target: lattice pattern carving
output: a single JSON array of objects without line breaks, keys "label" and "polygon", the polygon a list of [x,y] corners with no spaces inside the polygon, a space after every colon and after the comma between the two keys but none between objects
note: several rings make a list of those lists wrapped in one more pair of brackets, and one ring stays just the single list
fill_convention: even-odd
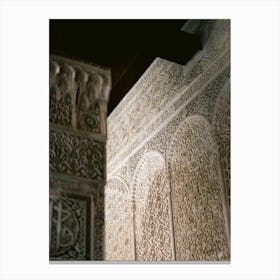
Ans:
[{"label": "lattice pattern carving", "polygon": [[176,255],[177,260],[229,260],[229,249],[227,243],[221,196],[222,182],[219,176],[217,160],[217,148],[211,133],[211,129],[209,123],[203,117],[197,116],[193,116],[186,119],[178,128],[170,147],[169,163],[171,176],[172,196],[174,227]]},{"label": "lattice pattern carving", "polygon": [[164,158],[158,153],[153,152],[145,155],[137,168],[134,186],[135,218],[136,260],[143,260],[147,261],[158,260],[172,260],[171,235],[170,236],[171,224],[169,213],[170,209],[168,200],[169,192],[168,180],[166,172]]},{"label": "lattice pattern carving", "polygon": [[131,196],[128,187],[124,181],[119,178],[115,177],[109,179],[105,189],[105,257],[106,260],[134,260],[133,224],[132,205]]}]

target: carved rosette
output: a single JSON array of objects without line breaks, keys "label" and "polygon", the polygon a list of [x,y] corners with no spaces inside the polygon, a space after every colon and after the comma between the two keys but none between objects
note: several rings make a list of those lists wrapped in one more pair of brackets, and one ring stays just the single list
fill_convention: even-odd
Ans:
[{"label": "carved rosette", "polygon": [[50,146],[49,150],[50,188],[50,260],[103,260],[104,195],[105,173],[107,103],[110,89],[110,71],[99,67],[56,56],[50,56],[50,84],[49,113],[50,131],[49,138]]}]

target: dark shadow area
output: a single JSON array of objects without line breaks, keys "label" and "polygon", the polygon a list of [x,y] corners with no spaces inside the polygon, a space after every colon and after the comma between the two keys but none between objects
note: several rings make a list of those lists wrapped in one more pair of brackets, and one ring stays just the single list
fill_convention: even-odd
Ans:
[{"label": "dark shadow area", "polygon": [[181,64],[185,64],[201,47],[200,39],[197,36],[180,31],[180,29],[187,20],[50,20],[50,53],[83,61],[89,63],[97,64],[111,68],[112,76],[112,88],[108,108],[108,115],[117,106],[129,89],[133,86],[156,57],[160,57]]}]

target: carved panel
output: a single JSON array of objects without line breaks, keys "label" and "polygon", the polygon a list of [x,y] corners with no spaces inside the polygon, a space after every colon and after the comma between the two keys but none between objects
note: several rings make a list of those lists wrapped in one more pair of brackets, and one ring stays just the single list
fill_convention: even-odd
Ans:
[{"label": "carved panel", "polygon": [[97,141],[90,137],[76,136],[69,133],[50,130],[50,166],[50,171],[86,178],[100,180],[104,180],[105,164],[105,143]]},{"label": "carved panel", "polygon": [[50,258],[56,260],[54,259],[72,260],[70,259],[81,260],[85,260],[90,258],[90,240],[89,242],[90,234],[90,227],[86,224],[89,222],[90,208],[90,200],[86,197],[74,195],[67,195],[67,197],[50,197],[50,235],[51,239],[50,250]]},{"label": "carved panel", "polygon": [[136,260],[143,260],[147,261],[158,260],[172,260],[171,228],[169,200],[168,201],[169,191],[168,180],[165,168],[165,163],[163,158],[158,152],[150,152],[143,157],[136,170],[134,182],[135,223]]},{"label": "carved panel", "polygon": [[[104,201],[103,186],[99,186],[89,182],[82,182],[68,178],[62,179],[56,176],[50,176],[50,196],[51,200],[50,205],[50,219],[53,220],[51,217],[57,217],[58,201],[60,202],[62,210],[73,214],[71,215],[65,215],[69,224],[65,225],[78,231],[78,236],[76,242],[72,242],[71,247],[69,244],[69,249],[73,255],[61,254],[57,257],[56,249],[57,229],[57,218],[50,224],[50,230],[54,233],[50,234],[52,248],[50,251],[50,255],[52,259],[60,260],[77,259],[75,260],[86,259],[103,260],[103,252],[104,216]],[[79,255],[74,255],[73,251],[80,251]],[[75,202],[74,210],[70,207],[74,204],[71,202]],[[81,245],[87,245],[82,249]],[[71,205],[68,207],[69,201]],[[57,208],[53,210],[54,206]],[[76,226],[78,220],[78,227]]]},{"label": "carved panel", "polygon": [[105,257],[106,260],[134,260],[133,222],[131,194],[130,195],[128,187],[122,179],[117,177],[114,177],[109,179],[105,189]]},{"label": "carved panel", "polygon": [[[120,112],[118,108],[116,108],[116,112],[113,112],[108,119],[108,160],[110,160],[120,152],[120,150],[113,147],[125,147],[130,144],[135,140],[135,136],[139,134],[154,118],[165,106],[168,102],[177,92],[183,81],[183,68],[181,65],[157,58],[154,63],[158,66],[155,70],[145,75],[139,81],[128,93],[129,101],[127,101],[123,111]],[[110,119],[115,118],[111,125]],[[139,93],[135,90],[140,87]],[[156,62],[160,60],[160,64]]]},{"label": "carved panel", "polygon": [[223,187],[221,178],[219,177],[217,149],[216,145],[212,136],[210,126],[207,120],[199,116],[193,116],[186,119],[178,128],[171,143],[169,153],[169,165],[171,176],[172,200],[174,225],[176,260],[187,260],[191,261],[206,260],[229,260],[229,251],[226,234],[221,194],[221,190]]},{"label": "carved panel", "polygon": [[[196,79],[187,87],[180,87],[180,90],[176,92],[176,96],[172,101],[172,96],[167,93],[159,92],[159,94],[164,94],[153,100],[155,107],[161,107],[161,111],[153,114],[154,115],[142,115],[142,123],[137,132],[127,130],[123,129],[118,130],[120,128],[119,121],[113,118],[112,114],[108,119],[108,128],[109,132],[108,143],[108,171],[109,173],[119,166],[119,162],[128,157],[130,153],[148,137],[161,127],[170,117],[173,114],[179,109],[186,109],[183,105],[187,106],[189,111],[188,114],[192,114],[197,112],[208,115],[211,110],[209,103],[213,100],[215,101],[217,96],[225,81],[229,76],[229,53],[226,52],[218,58]],[[135,112],[142,113],[142,108],[146,106],[145,103],[138,102],[129,104],[125,98],[120,104],[123,108],[125,103],[132,111],[131,107],[136,107]],[[128,117],[124,110],[122,117],[125,118],[125,122],[130,124],[131,127],[135,128],[135,123],[132,118]],[[119,140],[129,137],[131,139],[125,144],[116,139],[115,134],[117,131]],[[165,97],[169,100],[164,108],[159,105]],[[126,97],[130,97],[132,93],[136,94],[133,87]],[[188,77],[184,77],[184,83],[188,83]],[[191,98],[198,93],[198,95],[191,102]],[[141,90],[137,94],[142,95]],[[114,132],[111,131],[112,127]],[[118,147],[117,149],[113,147]]]},{"label": "carved panel", "polygon": [[[230,153],[228,128],[225,123],[229,123],[229,100],[223,97],[216,106],[217,97],[230,76],[230,21],[209,21],[203,31],[204,47],[200,54],[185,67],[157,58],[109,117],[108,122],[109,135],[108,140],[108,173],[124,175],[126,179],[133,177],[134,218],[135,250],[136,260],[171,260],[176,255],[176,260],[195,260],[199,261],[212,260],[229,260],[230,256],[227,218],[225,212],[221,164],[228,186],[230,179],[230,163],[228,158]],[[171,237],[172,229],[168,215],[173,210],[175,249],[175,255],[172,254]],[[168,159],[168,173],[166,170],[162,156],[154,152],[148,153],[154,149]],[[211,128],[209,124],[212,119],[215,106],[218,108],[214,124]],[[123,199],[118,192],[110,192],[117,199]],[[214,138],[213,127],[221,138]],[[172,188],[172,198],[170,203],[169,184]],[[129,172],[125,171],[128,166]]]},{"label": "carved panel", "polygon": [[108,101],[110,85],[110,77],[109,70],[83,64],[79,62],[57,57],[51,57],[50,66],[50,108],[49,115],[50,123],[57,125],[81,130],[82,131],[106,134],[106,126],[101,124],[105,122],[107,110],[103,110],[101,104],[105,101],[106,104]]},{"label": "carved panel", "polygon": [[54,260],[83,260],[88,259],[103,260],[104,232],[104,203],[105,163],[105,146],[107,107],[111,82],[110,70],[57,56],[50,56],[50,74],[49,78],[50,97],[49,102],[50,108],[49,115],[50,129],[49,140],[50,144],[49,153],[50,187],[50,258]]}]

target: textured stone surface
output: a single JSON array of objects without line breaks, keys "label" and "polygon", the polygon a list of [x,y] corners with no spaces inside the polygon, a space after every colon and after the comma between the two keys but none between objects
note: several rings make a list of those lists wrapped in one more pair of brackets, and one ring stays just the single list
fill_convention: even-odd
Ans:
[{"label": "textured stone surface", "polygon": [[225,181],[226,191],[229,207],[230,205],[230,83],[227,83],[221,92],[217,100],[216,106],[213,115],[213,125],[215,128],[215,134],[216,140],[219,146],[220,155],[223,172],[223,177]]},{"label": "textured stone surface", "polygon": [[169,184],[166,171],[164,158],[157,152],[149,152],[143,156],[138,165],[135,172],[135,177],[133,181],[133,197],[135,216],[135,242],[136,254],[135,259],[140,261],[167,260],[172,260],[172,242],[170,233],[172,229],[171,222],[169,218],[171,211],[169,203]]},{"label": "textured stone surface", "polygon": [[102,68],[55,56],[50,56],[50,110],[49,114],[50,128],[49,138],[50,146],[49,150],[50,190],[50,260],[102,260],[104,256],[104,196],[105,170],[105,154],[107,105],[110,87],[110,72]]},{"label": "textured stone surface", "polygon": [[[135,253],[131,260],[201,260],[230,260],[229,220],[230,166],[230,20],[208,20],[193,25],[192,30],[203,36],[204,48],[185,66],[180,65],[158,58],[153,63],[108,118],[108,139],[107,172],[109,179],[118,176],[125,178],[128,185],[127,198],[122,196],[122,200],[134,205],[131,210],[133,218],[133,224],[130,229],[134,236]],[[105,222],[109,228],[114,219],[108,210]],[[115,220],[121,220],[122,213],[114,213]],[[107,187],[112,192],[113,185],[109,183]],[[122,242],[123,235],[117,238]],[[109,204],[119,203],[115,200]]]},{"label": "textured stone surface", "polygon": [[50,106],[49,119],[51,124],[57,126],[68,127],[82,131],[105,135],[106,135],[107,102],[109,98],[110,84],[111,83],[109,70],[103,69],[99,67],[89,65],[79,62],[55,56],[50,56]]},{"label": "textured stone surface", "polygon": [[86,178],[104,181],[105,179],[105,143],[94,139],[89,137],[79,136],[73,135],[70,133],[50,130],[50,171]]},{"label": "textured stone surface", "polygon": [[174,229],[176,244],[176,260],[227,260],[229,256],[228,244],[227,243],[221,196],[222,182],[218,172],[219,164],[218,166],[217,148],[211,133],[211,127],[206,119],[198,115],[194,115],[185,119],[179,126],[171,142],[169,150],[170,181],[172,188],[172,201],[173,209]]},{"label": "textured stone surface", "polygon": [[50,253],[53,258],[60,259],[86,259],[90,256],[87,256],[87,237],[89,237],[89,233],[86,232],[87,226],[87,211],[90,206],[85,198],[72,196],[66,197],[50,197],[51,225],[51,231],[50,231],[52,238]]},{"label": "textured stone surface", "polygon": [[105,216],[105,221],[108,221],[105,224],[105,252],[106,260],[132,260],[134,257],[134,238],[133,227],[132,204],[130,198],[129,190],[127,184],[122,178],[118,177],[113,177],[108,181],[106,190],[105,195],[105,203],[106,207]]}]

